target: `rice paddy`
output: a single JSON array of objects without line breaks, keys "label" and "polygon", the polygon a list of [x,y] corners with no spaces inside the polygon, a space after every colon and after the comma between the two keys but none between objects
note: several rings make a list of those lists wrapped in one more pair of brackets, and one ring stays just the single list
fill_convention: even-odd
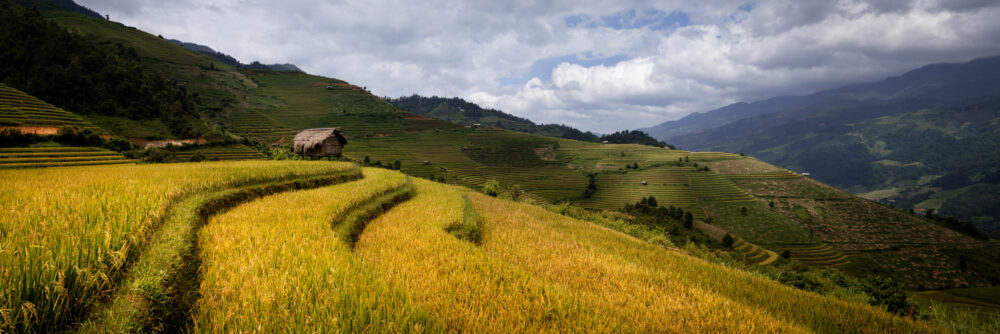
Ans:
[{"label": "rice paddy", "polygon": [[99,129],[78,115],[54,106],[16,89],[0,83],[0,127],[8,126],[47,127],[57,128],[65,126],[73,126],[81,128]]},{"label": "rice paddy", "polygon": [[55,167],[76,166],[101,165],[132,164],[137,161],[125,158],[121,153],[97,147],[72,147],[56,146],[54,147],[34,147],[0,148],[0,169],[25,168]]},{"label": "rice paddy", "polygon": [[158,165],[79,167],[0,171],[0,205],[4,218],[0,224],[0,328],[6,331],[56,328],[77,317],[111,287],[122,270],[163,216],[170,205],[187,194],[205,190],[241,186],[260,182],[340,172],[353,166],[346,164],[259,161],[252,162]]},{"label": "rice paddy", "polygon": [[[749,273],[703,261],[673,248],[664,248],[594,224],[555,214],[536,206],[499,199],[381,169],[364,169],[362,180],[265,196],[209,218],[195,239],[199,274],[189,292],[196,296],[189,314],[170,318],[158,327],[134,326],[128,311],[109,327],[84,325],[81,331],[102,331],[173,328],[199,332],[840,332],[942,332],[926,324],[895,316],[876,308],[792,289]],[[341,174],[354,168],[351,164],[322,162],[247,162],[101,167],[2,171],[0,203],[15,219],[2,225],[4,261],[3,319],[5,331],[74,329],[70,324],[119,280],[111,278],[125,266],[130,248],[142,247],[144,256],[157,248],[148,235],[181,233],[155,223],[165,216],[193,212],[190,206],[171,203],[204,203],[205,197],[184,197],[195,192],[305,176]],[[479,239],[468,239],[449,232],[459,225],[478,231]],[[756,258],[768,252],[747,243],[739,244]],[[38,186],[52,186],[66,184],[59,192],[39,191]],[[146,267],[140,259],[136,272],[157,272]],[[67,283],[66,273],[75,273],[74,284]],[[139,281],[125,285],[124,292],[140,285]]]}]

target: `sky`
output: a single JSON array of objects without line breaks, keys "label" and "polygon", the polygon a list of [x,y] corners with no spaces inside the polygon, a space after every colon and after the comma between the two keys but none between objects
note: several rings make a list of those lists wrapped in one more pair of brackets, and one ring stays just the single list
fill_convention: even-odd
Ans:
[{"label": "sky", "polygon": [[780,95],[805,94],[846,84],[881,80],[933,62],[959,62],[1000,54],[1000,2],[992,0],[898,0],[678,1],[558,1],[505,1],[217,0],[76,0],[80,4],[123,23],[163,37],[206,45],[248,63],[254,59],[266,63],[293,63],[308,73],[341,79],[367,88],[379,96],[397,97],[415,94],[459,97],[541,123],[559,123],[601,133],[640,128],[743,101],[750,102]]}]

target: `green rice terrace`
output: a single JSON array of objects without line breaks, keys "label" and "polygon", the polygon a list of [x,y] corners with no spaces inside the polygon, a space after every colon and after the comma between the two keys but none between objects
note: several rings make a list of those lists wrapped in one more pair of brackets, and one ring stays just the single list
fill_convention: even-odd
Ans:
[{"label": "green rice terrace", "polygon": [[12,126],[57,128],[67,126],[96,129],[95,126],[76,114],[66,111],[4,84],[0,83],[0,127],[8,127]]},{"label": "green rice terrace", "polygon": [[204,160],[214,161],[239,160],[267,159],[267,156],[259,151],[244,145],[232,145],[230,146],[218,146],[196,147],[189,149],[185,149],[174,153],[175,157],[180,161],[188,161],[197,156]]},{"label": "green rice terrace", "polygon": [[65,166],[108,165],[136,163],[135,160],[125,158],[121,153],[97,147],[67,147],[59,146],[49,147],[44,146],[40,147],[6,148],[0,148],[0,169],[21,168],[56,167]]}]

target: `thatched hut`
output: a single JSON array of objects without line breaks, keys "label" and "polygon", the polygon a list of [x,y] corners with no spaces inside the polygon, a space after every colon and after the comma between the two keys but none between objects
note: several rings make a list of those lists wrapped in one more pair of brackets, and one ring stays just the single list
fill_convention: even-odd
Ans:
[{"label": "thatched hut", "polygon": [[294,137],[294,153],[301,156],[320,157],[340,157],[344,146],[348,143],[347,139],[341,132],[339,128],[315,128],[313,129],[307,129],[300,132]]}]

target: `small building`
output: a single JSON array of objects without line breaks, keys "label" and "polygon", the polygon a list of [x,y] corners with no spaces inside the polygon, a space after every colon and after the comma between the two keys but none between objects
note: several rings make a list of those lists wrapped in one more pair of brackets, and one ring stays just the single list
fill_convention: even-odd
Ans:
[{"label": "small building", "polygon": [[348,142],[347,138],[342,134],[339,128],[316,128],[312,129],[307,129],[300,132],[294,137],[294,153],[300,156],[321,157],[340,157],[342,153],[343,148]]},{"label": "small building", "polygon": [[642,183],[641,184],[645,186],[646,185],[648,185],[648,182],[644,180],[640,182]]}]

